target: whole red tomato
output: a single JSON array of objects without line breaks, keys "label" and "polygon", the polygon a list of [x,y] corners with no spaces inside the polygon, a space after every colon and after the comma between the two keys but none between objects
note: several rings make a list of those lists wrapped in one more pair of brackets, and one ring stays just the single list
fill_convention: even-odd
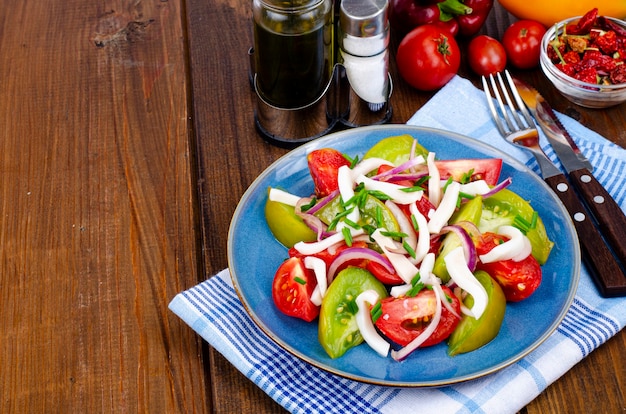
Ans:
[{"label": "whole red tomato", "polygon": [[503,71],[506,67],[507,59],[505,48],[498,40],[486,35],[479,35],[471,40],[468,46],[468,58],[469,64],[472,70],[479,75],[487,75]]},{"label": "whole red tomato", "polygon": [[521,69],[530,69],[536,67],[539,62],[542,38],[546,32],[545,28],[541,23],[531,20],[519,20],[507,28],[503,36],[502,41],[507,54],[508,60],[514,67]]},{"label": "whole red tomato", "polygon": [[396,56],[396,61],[401,77],[414,88],[425,91],[430,91],[440,88],[452,79],[458,71],[460,64],[460,51],[456,41],[449,31],[435,25],[430,24],[417,27],[406,35],[399,45]]}]

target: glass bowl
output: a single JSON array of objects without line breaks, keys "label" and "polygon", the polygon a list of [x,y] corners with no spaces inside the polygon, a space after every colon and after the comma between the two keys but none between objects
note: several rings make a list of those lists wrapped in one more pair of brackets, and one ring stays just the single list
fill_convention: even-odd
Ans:
[{"label": "glass bowl", "polygon": [[[583,107],[594,108],[604,108],[616,105],[626,101],[626,83],[611,85],[600,85],[584,82],[567,75],[560,70],[552,63],[547,54],[549,43],[556,37],[557,31],[560,36],[565,25],[575,24],[581,17],[573,17],[575,18],[566,19],[556,24],[549,29],[543,37],[541,45],[540,64],[543,71],[546,76],[563,96],[572,102]],[[626,22],[610,17],[606,17],[615,23],[626,29]]]}]

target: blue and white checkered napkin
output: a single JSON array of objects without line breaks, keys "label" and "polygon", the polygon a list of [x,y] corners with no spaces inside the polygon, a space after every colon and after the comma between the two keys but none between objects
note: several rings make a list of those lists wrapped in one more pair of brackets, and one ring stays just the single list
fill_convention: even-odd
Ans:
[{"label": "blue and white checkered napkin", "polygon": [[[579,361],[622,329],[626,323],[626,298],[605,299],[600,297],[583,265],[580,283],[574,302],[562,323],[546,342],[520,361],[496,373],[480,379],[441,388],[398,388],[369,385],[338,377],[308,365],[280,348],[261,331],[248,316],[232,286],[228,270],[224,270],[214,277],[176,296],[169,305],[172,310],[253,382],[289,411],[296,413],[346,413],[350,412],[389,413],[407,412],[416,413],[513,413],[522,408]],[[433,127],[456,132],[501,147],[503,142],[493,125],[482,92],[465,79],[456,77],[440,91],[409,120],[408,124]],[[626,203],[626,151],[585,128],[570,118],[558,115],[582,151],[594,164],[594,173],[624,210]],[[523,152],[509,145],[507,150],[538,172],[537,164]],[[556,157],[546,145],[547,154],[556,162]]]}]

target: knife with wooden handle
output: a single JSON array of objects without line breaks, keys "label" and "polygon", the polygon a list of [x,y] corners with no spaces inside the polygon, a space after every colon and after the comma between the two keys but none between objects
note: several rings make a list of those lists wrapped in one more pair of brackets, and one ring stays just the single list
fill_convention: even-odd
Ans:
[{"label": "knife with wooden handle", "polygon": [[537,122],[542,129],[567,172],[570,182],[593,216],[593,218],[612,251],[623,267],[626,266],[626,217],[620,207],[590,171],[587,165],[573,149],[568,140],[569,134],[564,128],[545,99],[533,88],[516,79],[515,83],[522,98],[533,114]]}]

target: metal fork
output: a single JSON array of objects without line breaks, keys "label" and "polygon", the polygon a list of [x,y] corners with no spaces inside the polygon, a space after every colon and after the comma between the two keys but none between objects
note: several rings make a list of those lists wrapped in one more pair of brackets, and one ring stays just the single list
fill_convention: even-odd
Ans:
[{"label": "metal fork", "polygon": [[[508,71],[504,71],[505,75],[507,79],[509,87],[507,88],[501,74],[489,75],[490,86],[494,96],[498,104],[500,112],[504,121],[499,116],[492,99],[486,99],[493,118],[500,133],[509,143],[522,147],[532,153],[537,161],[544,179],[561,174],[560,170],[551,162],[542,149],[539,144],[539,135],[532,118],[518,92]],[[483,75],[482,80],[484,90],[488,97],[491,98],[487,78]],[[513,102],[509,93],[508,88],[516,100]],[[503,95],[509,110],[503,101],[502,97]],[[496,77],[498,81],[498,86],[496,83]]]},{"label": "metal fork", "polygon": [[[531,152],[537,160],[544,180],[556,194],[562,202],[569,213],[577,233],[582,251],[582,257],[603,296],[620,296],[626,294],[624,281],[626,277],[626,271],[616,258],[594,222],[590,213],[581,201],[563,173],[551,162],[539,145],[539,135],[532,118],[518,92],[508,71],[505,71],[506,83],[500,73],[486,77],[482,76],[482,83],[492,117],[500,133],[507,142],[518,146]],[[492,94],[498,105],[498,110],[493,101]]]}]

